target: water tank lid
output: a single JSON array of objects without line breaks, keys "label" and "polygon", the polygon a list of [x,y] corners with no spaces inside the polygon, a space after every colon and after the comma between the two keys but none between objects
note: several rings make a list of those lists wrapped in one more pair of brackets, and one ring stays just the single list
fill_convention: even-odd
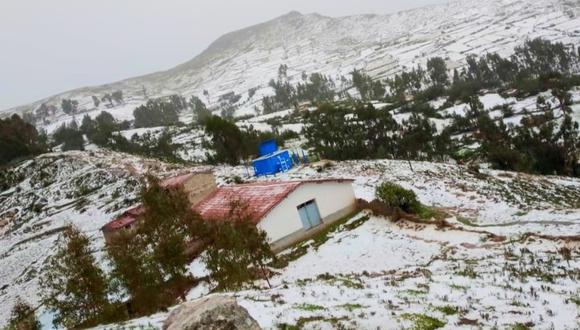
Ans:
[{"label": "water tank lid", "polygon": [[260,156],[262,156],[270,154],[276,152],[278,149],[277,143],[275,139],[271,139],[262,142],[259,147]]}]

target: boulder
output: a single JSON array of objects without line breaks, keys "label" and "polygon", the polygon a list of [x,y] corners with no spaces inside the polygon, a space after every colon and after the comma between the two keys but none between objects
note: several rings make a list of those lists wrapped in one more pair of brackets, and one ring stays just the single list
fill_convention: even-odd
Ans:
[{"label": "boulder", "polygon": [[214,330],[260,330],[259,324],[253,319],[245,308],[239,305],[233,297],[220,295],[213,295],[189,302],[184,303],[171,312],[168,318],[163,322],[163,330],[176,330],[180,329],[191,330],[203,329]]}]

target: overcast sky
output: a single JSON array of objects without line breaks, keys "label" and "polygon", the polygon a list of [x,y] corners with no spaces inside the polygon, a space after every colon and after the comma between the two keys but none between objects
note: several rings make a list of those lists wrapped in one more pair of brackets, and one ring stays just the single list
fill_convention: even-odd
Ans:
[{"label": "overcast sky", "polygon": [[122,79],[167,69],[190,59],[202,51],[215,39],[225,33],[268,20],[294,10],[304,13],[316,12],[328,16],[342,16],[364,13],[383,14],[447,1],[444,0],[279,0],[0,0],[0,109],[28,103],[61,92],[80,87],[112,82]]}]

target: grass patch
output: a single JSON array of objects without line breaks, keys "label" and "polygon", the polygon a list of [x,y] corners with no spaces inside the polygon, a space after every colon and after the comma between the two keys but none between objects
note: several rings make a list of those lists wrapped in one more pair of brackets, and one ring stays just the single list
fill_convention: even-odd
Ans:
[{"label": "grass patch", "polygon": [[513,330],[530,330],[531,328],[528,324],[518,323],[517,323],[513,325],[508,329]]},{"label": "grass patch", "polygon": [[327,309],[323,307],[318,305],[312,304],[300,304],[293,306],[297,309],[303,310],[306,311],[313,312],[318,311],[325,310]]},{"label": "grass patch", "polygon": [[456,290],[467,291],[468,287],[467,286],[463,286],[455,284],[450,284],[449,287]]},{"label": "grass patch", "polygon": [[296,329],[303,329],[304,327],[307,323],[316,322],[324,322],[329,323],[332,325],[337,325],[340,321],[344,320],[348,320],[348,318],[346,317],[342,317],[338,318],[336,317],[330,318],[326,318],[321,316],[317,316],[315,317],[301,317],[297,322],[296,326],[299,327]]},{"label": "grass patch", "polygon": [[299,330],[304,328],[306,324],[316,322],[322,322],[329,323],[336,328],[340,321],[348,320],[348,317],[339,317],[327,318],[320,316],[315,316],[311,317],[300,317],[295,325],[283,323],[278,325],[278,329],[285,330]]},{"label": "grass patch", "polygon": [[477,227],[475,226],[478,226],[470,219],[465,217],[459,216],[456,217],[457,221],[467,226]]},{"label": "grass patch", "polygon": [[410,314],[406,313],[402,315],[402,319],[408,320],[414,322],[412,330],[432,330],[444,327],[447,323],[438,319],[427,315],[421,314]]},{"label": "grass patch", "polygon": [[421,205],[418,210],[417,212],[417,216],[418,216],[423,220],[429,220],[433,219],[437,220],[444,219],[446,215],[442,212],[433,208],[428,207]]},{"label": "grass patch", "polygon": [[413,289],[409,289],[402,292],[409,294],[407,295],[416,296],[424,295],[428,293],[428,291],[417,290]]},{"label": "grass patch", "polygon": [[345,309],[351,312],[355,310],[365,308],[365,306],[358,304],[345,304],[337,306],[337,307]]},{"label": "grass patch", "polygon": [[327,282],[335,286],[341,286],[353,289],[363,289],[364,285],[360,279],[355,279],[344,276],[338,276],[327,273],[323,274],[317,275],[317,280],[322,280]]},{"label": "grass patch", "polygon": [[464,269],[459,271],[456,273],[457,275],[466,277],[474,279],[477,278],[477,274],[475,270],[471,267],[469,266]]},{"label": "grass patch", "polygon": [[333,233],[356,229],[367,221],[370,217],[366,215],[356,220],[349,224],[345,224],[359,212],[357,212],[345,217],[329,226],[315,235],[312,239],[311,245],[316,249],[322,245],[326,242],[331,238]]},{"label": "grass patch", "polygon": [[308,251],[308,247],[305,242],[301,242],[291,249],[291,251],[282,255],[280,255],[273,261],[267,265],[273,268],[280,269],[284,268],[292,261],[296,260],[301,257],[305,255]]},{"label": "grass patch", "polygon": [[435,310],[440,312],[446,315],[454,315],[458,313],[459,313],[459,308],[460,307],[447,305],[448,306],[439,306],[434,308]]}]

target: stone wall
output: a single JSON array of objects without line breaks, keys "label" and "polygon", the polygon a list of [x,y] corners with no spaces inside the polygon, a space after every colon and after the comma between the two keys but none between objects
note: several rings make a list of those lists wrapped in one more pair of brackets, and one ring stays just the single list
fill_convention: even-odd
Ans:
[{"label": "stone wall", "polygon": [[191,178],[184,183],[184,190],[187,194],[191,205],[193,206],[195,205],[210,194],[216,189],[217,189],[217,185],[213,173],[208,172],[206,173],[198,173],[194,174]]}]

